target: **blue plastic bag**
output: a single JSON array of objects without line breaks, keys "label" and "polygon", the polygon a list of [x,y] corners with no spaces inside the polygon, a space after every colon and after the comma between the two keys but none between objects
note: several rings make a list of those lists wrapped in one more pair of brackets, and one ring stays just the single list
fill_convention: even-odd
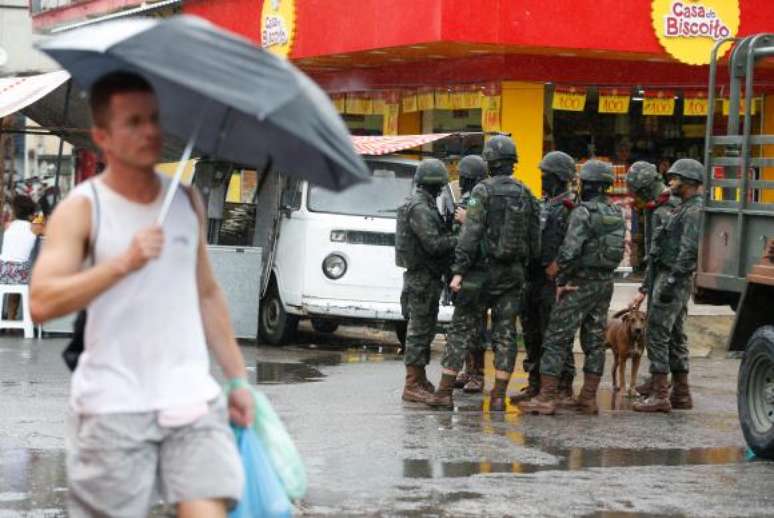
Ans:
[{"label": "blue plastic bag", "polygon": [[237,507],[229,513],[229,518],[290,518],[292,514],[292,506],[280,480],[271,463],[265,449],[260,440],[252,428],[245,429],[232,427],[234,431],[244,470],[245,478],[245,485],[242,496]]},{"label": "blue plastic bag", "polygon": [[297,500],[303,497],[307,489],[307,480],[305,467],[292,439],[268,400],[263,393],[253,390],[256,407],[255,412],[255,431],[265,448],[271,462],[290,499]]}]

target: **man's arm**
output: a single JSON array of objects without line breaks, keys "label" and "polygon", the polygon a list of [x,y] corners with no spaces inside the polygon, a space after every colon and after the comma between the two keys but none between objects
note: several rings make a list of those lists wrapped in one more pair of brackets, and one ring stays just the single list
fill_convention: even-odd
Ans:
[{"label": "man's arm", "polygon": [[437,217],[431,212],[434,210],[424,205],[417,205],[413,209],[410,215],[409,222],[412,230],[417,237],[422,247],[427,253],[433,257],[438,257],[448,254],[453,250],[457,240],[453,236],[447,235],[443,235],[439,232],[436,220]]},{"label": "man's arm", "polygon": [[590,212],[582,206],[575,209],[571,212],[566,235],[557,255],[556,263],[557,261],[558,271],[557,284],[562,285],[567,282],[567,277],[571,275],[574,271],[581,255],[584,244],[590,236]]},{"label": "man's arm", "polygon": [[479,252],[484,233],[484,228],[485,210],[484,206],[487,196],[486,187],[480,184],[473,189],[466,211],[465,217],[455,251],[455,261],[451,269],[453,274],[464,276],[476,260]]},{"label": "man's arm", "polygon": [[[201,316],[207,343],[228,380],[246,380],[247,376],[243,357],[237,343],[231,323],[226,300],[224,295],[214,276],[206,247],[206,237],[204,205],[198,192],[192,189],[190,192],[191,200],[201,224],[198,242],[197,261],[197,285]],[[235,388],[229,395],[229,410],[231,420],[238,425],[244,427],[252,425],[254,413],[254,405],[251,393],[246,388]]]},{"label": "man's arm", "polygon": [[94,299],[130,273],[142,267],[149,259],[159,256],[163,242],[163,235],[157,226],[137,233],[128,251],[113,259],[81,271],[89,243],[91,228],[91,202],[85,197],[66,198],[56,209],[48,222],[45,241],[34,268],[30,285],[30,308],[34,322],[42,322],[83,309]]},{"label": "man's arm", "polygon": [[686,277],[691,275],[696,271],[698,254],[701,214],[701,207],[690,207],[684,214],[683,228],[678,255],[675,262],[672,266],[672,276],[677,277]]}]

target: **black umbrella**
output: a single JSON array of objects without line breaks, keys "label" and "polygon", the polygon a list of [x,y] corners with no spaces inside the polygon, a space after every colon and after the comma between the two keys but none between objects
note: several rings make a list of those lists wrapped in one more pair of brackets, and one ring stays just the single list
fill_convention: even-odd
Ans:
[{"label": "black umbrella", "polygon": [[278,171],[303,178],[331,190],[341,190],[368,177],[368,169],[353,148],[348,130],[325,93],[292,64],[256,46],[249,41],[193,16],[177,16],[168,19],[134,18],[105,22],[59,35],[40,44],[39,48],[61,64],[82,88],[87,89],[100,77],[115,70],[136,72],[152,84],[159,99],[162,128],[170,134],[190,143],[182,159],[186,161],[193,145],[202,154],[257,168],[265,166],[269,160]]}]

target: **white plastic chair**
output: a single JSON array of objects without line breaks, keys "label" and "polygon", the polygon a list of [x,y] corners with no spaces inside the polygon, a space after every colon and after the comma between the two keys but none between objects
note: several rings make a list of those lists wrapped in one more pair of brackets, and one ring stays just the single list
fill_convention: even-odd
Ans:
[{"label": "white plastic chair", "polygon": [[29,302],[29,286],[25,284],[0,284],[0,309],[5,301],[5,295],[16,294],[21,296],[22,320],[0,320],[0,329],[23,329],[24,333],[24,338],[34,338],[34,326],[31,317]]}]

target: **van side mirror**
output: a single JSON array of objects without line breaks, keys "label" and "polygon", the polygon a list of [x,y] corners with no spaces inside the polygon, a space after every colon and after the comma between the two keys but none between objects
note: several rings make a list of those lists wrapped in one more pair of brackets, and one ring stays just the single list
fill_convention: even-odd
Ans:
[{"label": "van side mirror", "polygon": [[288,212],[299,210],[301,205],[301,192],[293,190],[294,191],[288,190],[282,193],[280,201],[280,205],[282,210]]}]

